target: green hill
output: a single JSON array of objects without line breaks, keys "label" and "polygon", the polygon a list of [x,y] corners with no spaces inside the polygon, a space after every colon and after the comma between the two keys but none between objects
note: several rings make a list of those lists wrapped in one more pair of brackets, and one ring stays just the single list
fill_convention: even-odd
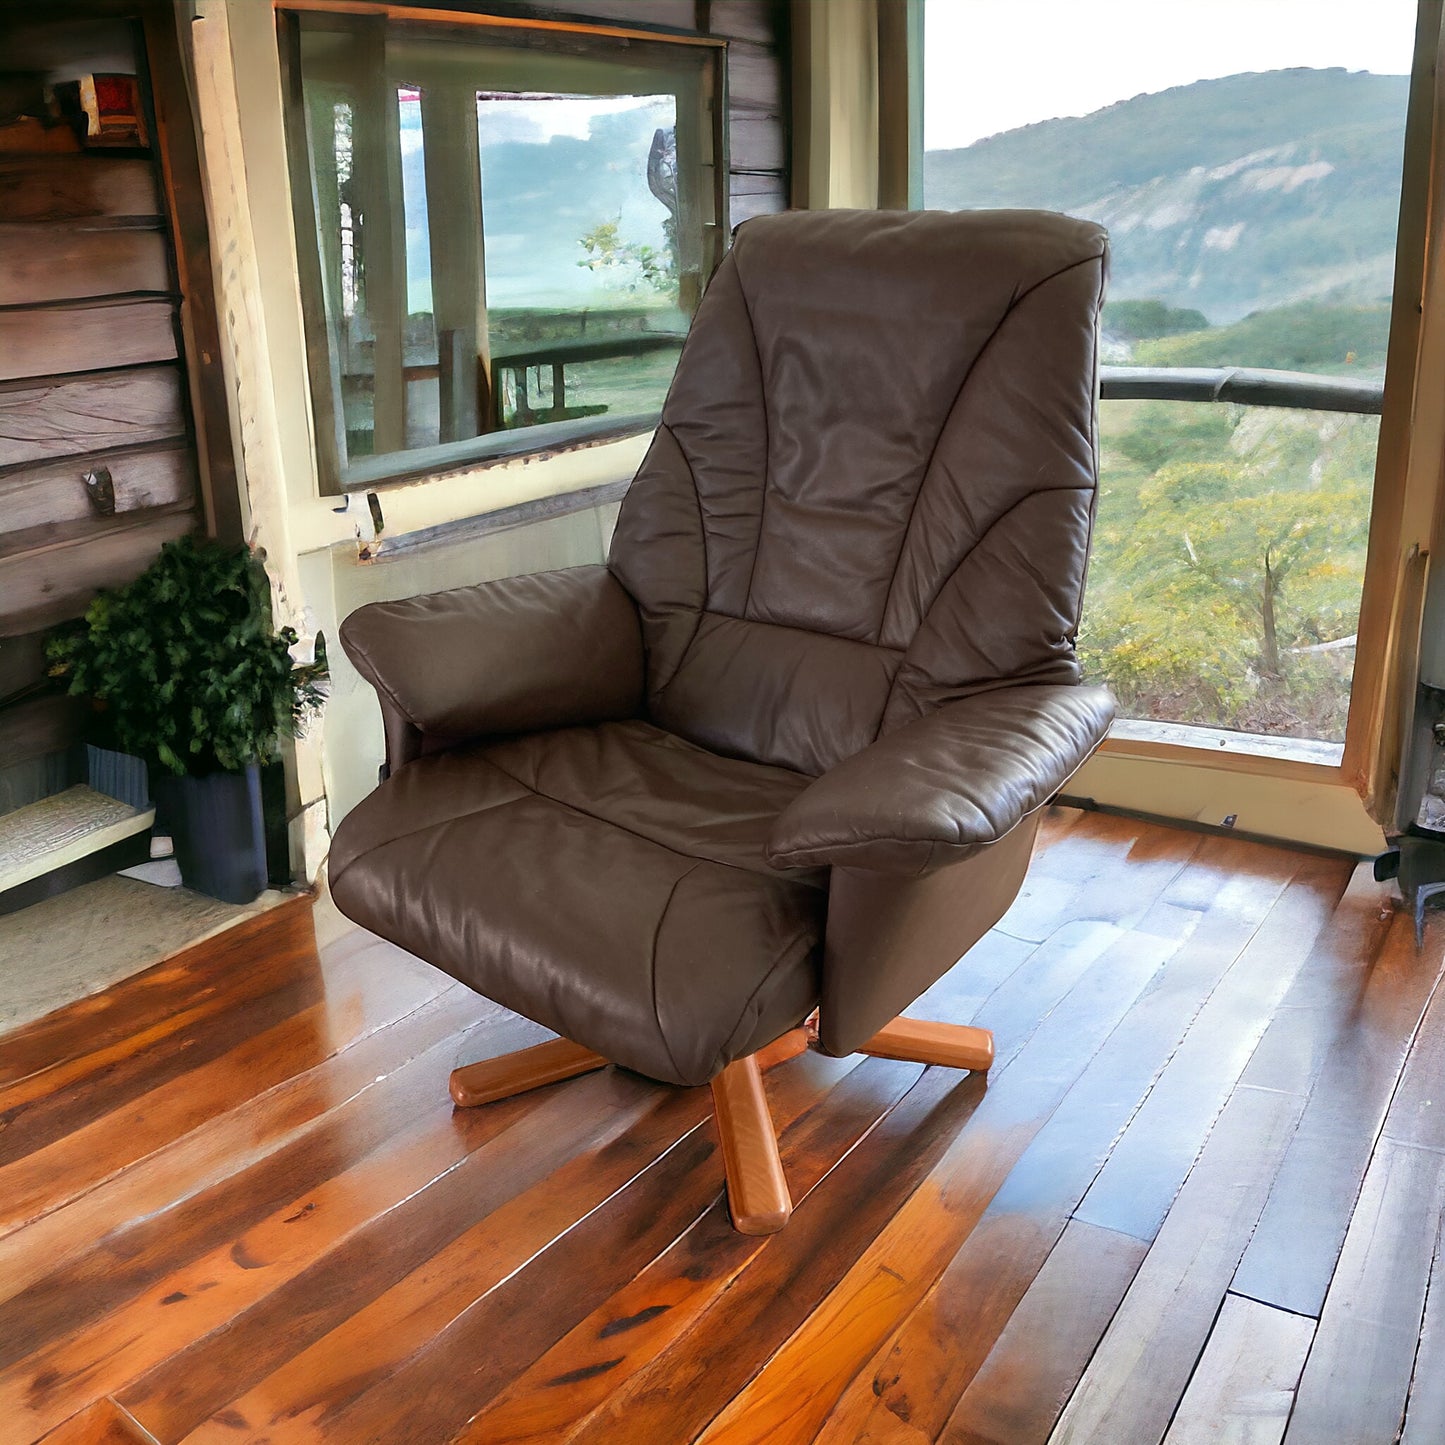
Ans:
[{"label": "green hill", "polygon": [[1295,69],[1233,76],[1135,97],[1084,117],[1050,120],[987,138],[965,148],[925,153],[925,204],[936,208],[1045,207],[1099,220],[1113,237],[1112,299],[1149,299],[1201,311],[1215,324],[1230,323],[1258,309],[1316,298],[1349,304],[1376,302],[1390,293],[1408,78],[1331,70]]},{"label": "green hill", "polygon": [[1144,340],[1134,348],[1133,359],[1143,366],[1204,367],[1234,366],[1345,374],[1352,368],[1371,373],[1382,372],[1386,358],[1390,317],[1387,305],[1328,305],[1307,301],[1255,313],[1229,326]]}]

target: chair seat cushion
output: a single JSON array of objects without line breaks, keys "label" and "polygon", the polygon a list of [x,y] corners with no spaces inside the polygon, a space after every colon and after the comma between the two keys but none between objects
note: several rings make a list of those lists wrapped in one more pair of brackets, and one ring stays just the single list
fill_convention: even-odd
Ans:
[{"label": "chair seat cushion", "polygon": [[668,1082],[698,1085],[795,1024],[817,1003],[827,870],[775,870],[765,862],[764,848],[773,820],[811,780],[804,775],[712,754],[639,720],[555,731],[438,754],[409,763],[355,808],[337,828],[329,865],[329,885],[342,911],[490,998],[627,1067]]}]

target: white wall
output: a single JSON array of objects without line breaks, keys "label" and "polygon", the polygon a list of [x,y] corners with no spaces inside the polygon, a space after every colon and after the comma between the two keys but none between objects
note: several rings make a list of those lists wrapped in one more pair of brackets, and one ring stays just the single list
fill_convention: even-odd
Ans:
[{"label": "white wall", "polygon": [[194,21],[179,20],[192,66],[228,380],[233,388],[248,540],[265,550],[277,618],[297,628],[305,654],[324,635],[333,672],[332,693],[322,718],[288,757],[293,862],[298,875],[312,880],[329,844],[329,828],[374,785],[383,752],[380,719],[370,690],[351,669],[335,639],[340,620],[364,602],[405,596],[520,573],[603,560],[617,507],[594,507],[449,544],[444,539],[411,549],[406,539],[495,510],[632,477],[648,439],[636,438],[555,457],[467,469],[378,492],[385,527],[377,538],[365,497],[324,497],[319,493],[283,123],[281,78],[274,14],[266,0],[196,0]]},{"label": "white wall", "polygon": [[374,787],[384,750],[381,720],[372,688],[357,674],[334,641],[336,624],[362,603],[399,598],[525,572],[584,565],[603,559],[618,509],[615,504],[604,508],[591,508],[455,545],[432,546],[369,565],[359,563],[341,547],[303,559],[308,595],[316,600],[329,595],[330,607],[321,627],[327,638],[333,680],[322,746],[330,817],[338,820]]}]

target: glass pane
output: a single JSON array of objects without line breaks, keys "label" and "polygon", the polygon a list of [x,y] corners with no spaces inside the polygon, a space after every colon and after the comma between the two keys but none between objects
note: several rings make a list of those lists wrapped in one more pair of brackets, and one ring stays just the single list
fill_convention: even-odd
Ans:
[{"label": "glass pane", "polygon": [[1379,418],[1345,413],[1152,401],[1114,401],[1101,408],[1101,459],[1104,478],[1080,651],[1085,672],[1114,690],[1124,716],[1343,742],[1365,558],[1368,511]]},{"label": "glass pane", "polygon": [[[924,203],[939,208],[1038,207],[1093,218],[1109,228],[1112,252],[1102,351],[1105,367],[1242,368],[1336,375],[1377,392],[1384,379],[1415,0],[1093,0],[926,0]],[[1107,400],[1100,417],[1102,490],[1080,651],[1087,672],[1116,689],[1124,716],[1323,740],[1342,740],[1348,706],[1378,425],[1377,416],[1187,402]]]},{"label": "glass pane", "polygon": [[[1415,11],[1414,0],[1096,0],[927,0],[925,33],[925,204],[937,208],[1040,207],[1098,219],[1112,234],[1106,362],[1123,363],[1272,365],[1319,371],[1383,367]],[[1185,343],[1174,338],[1203,330],[1213,334]]]},{"label": "glass pane", "polygon": [[407,449],[435,445],[440,441],[440,420],[437,333],[433,314],[431,257],[423,141],[422,91],[412,86],[397,90],[399,123],[406,292],[406,322],[403,342],[405,442]]},{"label": "glass pane", "polygon": [[676,142],[677,101],[673,95],[600,96],[481,93],[478,98],[489,334],[499,422],[508,427],[610,412],[625,415],[657,411],[665,395],[688,319],[680,306]]},{"label": "glass pane", "polygon": [[[303,17],[298,23],[303,107],[288,118],[306,126],[325,326],[324,348],[311,336],[312,383],[322,435],[329,434],[334,403],[341,481],[357,459],[464,443],[499,429],[591,417],[644,422],[659,409],[718,238],[709,204],[716,115],[707,102],[712,52],[671,42],[571,38],[560,48],[552,35],[506,29],[465,44],[407,28]],[[373,463],[353,480],[386,474]]]}]

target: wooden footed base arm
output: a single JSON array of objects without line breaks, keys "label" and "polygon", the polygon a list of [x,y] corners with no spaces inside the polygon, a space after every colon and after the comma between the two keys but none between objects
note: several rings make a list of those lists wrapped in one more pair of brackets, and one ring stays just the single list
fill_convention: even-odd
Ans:
[{"label": "wooden footed base arm", "polygon": [[973,1026],[930,1022],[899,1016],[864,1043],[859,1051],[869,1055],[980,1072],[988,1071],[994,1058],[993,1036],[990,1031]]},{"label": "wooden footed base arm", "polygon": [[735,1229],[747,1235],[769,1235],[783,1228],[792,1213],[792,1203],[779,1155],[776,1136],[763,1089],[757,1054],[730,1063],[711,1083],[716,1120],[726,1176],[729,1210]]},{"label": "wooden footed base arm", "polygon": [[[476,1107],[604,1067],[610,1060],[566,1039],[560,1038],[523,1050],[458,1068],[450,1074],[449,1093],[457,1107]],[[810,1045],[810,1033],[801,1026],[784,1034],[753,1056],[759,1068],[765,1071],[805,1052]]]},{"label": "wooden footed base arm", "polygon": [[[781,1229],[791,1215],[792,1205],[761,1080],[761,1072],[807,1051],[810,1036],[804,1028],[796,1028],[753,1055],[731,1063],[710,1083],[728,1190],[729,1209],[735,1227],[744,1234],[767,1235]],[[455,1105],[472,1108],[606,1066],[608,1059],[562,1038],[519,1052],[460,1068],[451,1073],[449,1089]]]},{"label": "wooden footed base arm", "polygon": [[[747,1235],[768,1235],[781,1230],[791,1217],[792,1203],[762,1082],[762,1071],[803,1053],[817,1037],[814,1021],[792,1030],[756,1053],[730,1063],[710,1084],[727,1185],[729,1210],[735,1229]],[[456,1069],[450,1076],[450,1096],[460,1108],[493,1102],[606,1066],[608,1059],[566,1039],[557,1039],[519,1052]],[[986,1070],[993,1061],[993,1036],[985,1030],[968,1026],[932,1023],[899,1017],[868,1040],[861,1053],[969,1070]]]},{"label": "wooden footed base arm", "polygon": [[610,1062],[606,1058],[568,1040],[559,1038],[530,1048],[456,1069],[449,1076],[449,1093],[457,1107],[473,1107],[489,1103],[604,1067]]}]

